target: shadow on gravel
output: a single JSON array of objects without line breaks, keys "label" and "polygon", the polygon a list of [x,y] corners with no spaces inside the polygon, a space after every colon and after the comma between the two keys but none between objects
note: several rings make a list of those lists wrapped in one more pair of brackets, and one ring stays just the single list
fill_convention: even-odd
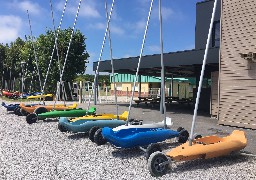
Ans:
[{"label": "shadow on gravel", "polygon": [[77,140],[83,138],[88,138],[88,133],[75,133],[70,135],[69,134],[68,139]]},{"label": "shadow on gravel", "polygon": [[177,173],[177,174],[181,173],[185,171],[193,171],[198,170],[200,169],[205,170],[209,169],[213,167],[223,167],[223,166],[227,167],[235,164],[244,162],[255,163],[255,162],[251,161],[254,159],[251,157],[240,155],[229,155],[231,156],[227,156],[210,159],[202,160],[204,159],[194,160],[195,161],[180,162],[172,166],[173,168],[167,173]]},{"label": "shadow on gravel", "polygon": [[44,122],[59,122],[59,120],[55,118],[53,119],[48,118],[48,119],[41,120]]},{"label": "shadow on gravel", "polygon": [[137,148],[130,148],[128,149],[116,149],[113,151],[112,152],[113,157],[124,159],[128,159],[137,157],[142,156],[146,155],[145,154],[141,149]]}]

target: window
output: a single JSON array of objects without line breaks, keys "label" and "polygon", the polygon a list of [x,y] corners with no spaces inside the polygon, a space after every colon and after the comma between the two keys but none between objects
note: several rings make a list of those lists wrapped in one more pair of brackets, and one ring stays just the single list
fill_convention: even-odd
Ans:
[{"label": "window", "polygon": [[212,41],[212,47],[219,47],[220,45],[220,21],[215,21],[213,25]]}]

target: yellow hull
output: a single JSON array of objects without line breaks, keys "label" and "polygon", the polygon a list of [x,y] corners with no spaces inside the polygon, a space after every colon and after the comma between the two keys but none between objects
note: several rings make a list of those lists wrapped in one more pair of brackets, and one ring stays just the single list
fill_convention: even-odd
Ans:
[{"label": "yellow hull", "polygon": [[[117,115],[111,114],[97,114],[99,115],[95,114],[97,115],[90,115],[77,118],[69,120],[72,122],[79,120],[106,120],[117,119]],[[128,115],[128,111],[124,111],[124,113],[120,115],[119,116],[119,120],[127,120]]]},{"label": "yellow hull", "polygon": [[29,96],[28,95],[27,99],[38,99],[48,97],[53,97],[53,95],[51,94],[45,94],[44,96],[43,94],[41,98],[41,95]]},{"label": "yellow hull", "polygon": [[[23,104],[20,104],[20,108],[21,108],[27,112],[29,113],[33,113],[35,110],[36,109],[40,107],[43,107],[47,109],[47,111],[49,111],[53,109],[53,105],[45,105],[47,106],[41,105],[37,105],[29,107],[27,107]],[[74,109],[78,106],[77,105],[75,102],[73,105],[69,106],[63,105],[61,104],[55,105],[54,109],[57,110],[73,109]]]},{"label": "yellow hull", "polygon": [[247,140],[243,131],[235,130],[229,136],[225,137],[212,136],[208,136],[197,139],[193,141],[192,146],[191,145],[190,147],[188,142],[177,147],[173,149],[166,154],[168,156],[172,159],[176,161],[185,161],[197,159],[201,158],[206,159],[222,156],[229,155],[230,153],[238,151],[246,147],[247,143]]}]

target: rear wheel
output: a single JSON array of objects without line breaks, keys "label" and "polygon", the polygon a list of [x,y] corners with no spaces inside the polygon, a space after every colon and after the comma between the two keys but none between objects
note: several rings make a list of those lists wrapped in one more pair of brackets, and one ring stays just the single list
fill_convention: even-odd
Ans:
[{"label": "rear wheel", "polygon": [[161,176],[167,173],[168,169],[168,164],[164,164],[167,163],[168,159],[163,153],[159,152],[154,152],[156,153],[151,154],[148,161],[148,168],[150,172],[151,175],[157,177],[157,176]]},{"label": "rear wheel", "polygon": [[95,126],[93,127],[89,130],[89,139],[93,142],[94,142],[94,138],[95,132],[100,128],[96,126]]},{"label": "rear wheel", "polygon": [[183,130],[184,128],[183,127],[179,127],[177,130],[177,132],[179,132]]},{"label": "rear wheel", "polygon": [[180,143],[184,143],[188,140],[189,134],[187,130],[182,130],[179,135],[178,138],[178,142]]},{"label": "rear wheel", "polygon": [[102,132],[102,128],[98,129],[95,133],[94,138],[94,142],[98,145],[102,145],[106,143],[108,141],[103,137]]},{"label": "rear wheel", "polygon": [[62,132],[67,132],[67,130],[62,124],[58,123],[58,129]]},{"label": "rear wheel", "polygon": [[34,112],[35,114],[39,114],[44,113],[49,111],[44,107],[39,107],[37,108],[36,108]]},{"label": "rear wheel", "polygon": [[28,115],[27,114],[26,120],[28,124],[31,124],[36,122],[37,120],[37,115],[33,113]]},{"label": "rear wheel", "polygon": [[14,109],[14,114],[20,116],[22,115],[20,111],[20,107],[18,107]]},{"label": "rear wheel", "polygon": [[53,97],[47,96],[45,97],[45,101],[53,101]]},{"label": "rear wheel", "polygon": [[149,145],[146,150],[146,159],[147,161],[152,153],[153,155],[153,153],[158,151],[161,152],[162,152],[160,145],[156,143],[153,143]]},{"label": "rear wheel", "polygon": [[27,116],[29,113],[28,112],[21,108],[20,111],[21,115],[23,116]]}]

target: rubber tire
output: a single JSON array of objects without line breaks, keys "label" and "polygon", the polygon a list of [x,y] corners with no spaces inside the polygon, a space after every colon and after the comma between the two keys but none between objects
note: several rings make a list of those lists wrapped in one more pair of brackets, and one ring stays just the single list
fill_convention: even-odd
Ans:
[{"label": "rubber tire", "polygon": [[46,96],[45,99],[45,101],[53,101],[53,97]]},{"label": "rubber tire", "polygon": [[39,107],[35,109],[34,112],[35,114],[39,114],[44,113],[49,111],[44,107]]},{"label": "rubber tire", "polygon": [[187,130],[184,130],[179,134],[178,139],[179,144],[180,143],[184,143],[188,140],[189,136],[189,134]]},{"label": "rubber tire", "polygon": [[150,172],[151,175],[157,177],[161,176],[167,173],[168,169],[168,164],[164,165],[166,166],[160,167],[159,164],[164,162],[167,161],[168,161],[168,159],[163,153],[159,152],[153,152],[155,153],[151,154],[148,160],[148,168]]},{"label": "rubber tire", "polygon": [[93,127],[89,130],[89,139],[93,142],[94,142],[94,138],[95,132],[100,128],[96,126],[95,126]]},{"label": "rubber tire", "polygon": [[29,113],[28,112],[21,108],[20,111],[21,115],[23,116],[27,116]]},{"label": "rubber tire", "polygon": [[102,128],[101,128],[97,130],[94,135],[94,141],[97,145],[101,145],[106,144],[107,140],[103,137],[102,132]]},{"label": "rubber tire", "polygon": [[183,127],[179,127],[178,129],[177,127],[177,132],[179,132],[183,130],[184,128]]},{"label": "rubber tire", "polygon": [[30,113],[32,114],[27,115],[26,120],[28,124],[36,123],[37,119],[37,115],[34,113]]},{"label": "rubber tire", "polygon": [[146,159],[147,161],[152,153],[153,155],[153,153],[158,151],[161,152],[162,152],[162,150],[159,144],[155,143],[153,143],[149,145],[146,150]]},{"label": "rubber tire", "polygon": [[64,126],[59,123],[58,124],[58,129],[62,132],[67,132],[67,130]]},{"label": "rubber tire", "polygon": [[202,135],[198,134],[200,135],[196,135],[194,139],[198,139],[202,138]]},{"label": "rubber tire", "polygon": [[22,116],[22,114],[20,112],[20,107],[18,107],[14,109],[14,113],[15,115]]}]

